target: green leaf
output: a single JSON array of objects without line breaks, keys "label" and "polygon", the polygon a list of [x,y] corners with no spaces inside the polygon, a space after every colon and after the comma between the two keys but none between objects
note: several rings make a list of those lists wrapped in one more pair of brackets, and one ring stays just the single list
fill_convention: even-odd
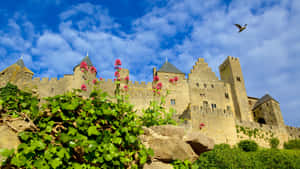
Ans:
[{"label": "green leaf", "polygon": [[34,141],[32,144],[36,146],[38,150],[44,150],[46,148],[46,144],[41,140],[36,140],[38,141]]},{"label": "green leaf", "polygon": [[106,161],[111,161],[113,157],[112,156],[111,154],[106,154],[105,153],[104,158]]},{"label": "green leaf", "polygon": [[14,154],[14,149],[9,149],[3,148],[5,149],[0,149],[0,155],[1,155],[5,157],[9,157]]},{"label": "green leaf", "polygon": [[34,168],[35,167],[38,169],[50,169],[50,168],[45,160],[41,159],[37,159],[39,160],[35,160],[33,166],[34,164]]},{"label": "green leaf", "polygon": [[136,141],[136,137],[131,135],[128,137],[127,136],[127,141],[131,144],[135,142]]},{"label": "green leaf", "polygon": [[100,133],[97,129],[97,127],[96,126],[92,126],[88,128],[88,136],[95,135],[99,135]]},{"label": "green leaf", "polygon": [[55,169],[62,164],[62,162],[59,158],[55,158],[55,159],[50,161],[49,163],[51,166],[51,167]]},{"label": "green leaf", "polygon": [[19,138],[20,136],[21,140],[26,141],[30,138],[32,137],[32,133],[28,132],[23,132],[19,133]]},{"label": "green leaf", "polygon": [[122,142],[122,138],[118,137],[114,138],[113,139],[113,143],[120,145]]},{"label": "green leaf", "polygon": [[57,153],[56,153],[59,158],[62,159],[63,159],[63,158],[67,153],[68,155],[67,149],[65,148],[61,148],[63,149],[59,149],[61,150]]}]

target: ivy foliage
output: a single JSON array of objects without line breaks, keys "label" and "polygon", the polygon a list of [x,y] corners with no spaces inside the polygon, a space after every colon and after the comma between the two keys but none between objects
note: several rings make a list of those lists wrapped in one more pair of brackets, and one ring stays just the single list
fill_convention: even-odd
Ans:
[{"label": "ivy foliage", "polygon": [[154,100],[150,102],[150,106],[142,111],[142,116],[140,117],[140,121],[141,121],[143,126],[148,126],[146,127],[152,126],[170,124],[175,125],[178,123],[172,118],[175,113],[175,110],[171,109],[168,113],[164,107],[165,101],[165,97],[161,97],[161,98],[160,102],[157,101],[153,99]]},{"label": "ivy foliage", "polygon": [[63,168],[77,169],[90,168],[141,168],[148,159],[150,155],[153,155],[153,151],[144,147],[138,137],[143,131],[137,117],[132,105],[122,101],[115,103],[107,99],[107,94],[100,92],[92,92],[91,95],[94,99],[85,99],[77,94],[81,90],[75,90],[64,94],[46,98],[46,102],[41,109],[37,117],[34,121],[35,125],[39,128],[38,132],[25,131],[19,134],[22,143],[18,147],[17,153],[12,155],[8,153],[10,157],[4,163],[4,165],[13,167],[24,168],[52,169]]},{"label": "ivy foliage", "polygon": [[10,115],[13,117],[19,117],[20,113],[24,113],[30,117],[30,118],[35,119],[38,114],[39,110],[38,104],[39,102],[38,98],[31,95],[33,94],[26,92],[20,90],[14,85],[10,83],[7,83],[6,87],[0,88],[0,117],[4,114]]}]

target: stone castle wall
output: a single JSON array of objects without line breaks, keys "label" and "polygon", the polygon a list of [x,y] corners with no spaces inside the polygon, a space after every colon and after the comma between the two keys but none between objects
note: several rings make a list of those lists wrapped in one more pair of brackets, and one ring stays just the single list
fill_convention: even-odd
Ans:
[{"label": "stone castle wall", "polygon": [[[165,106],[167,109],[171,108],[175,109],[177,113],[176,117],[180,116],[185,110],[189,110],[190,117],[183,126],[194,128],[192,130],[199,130],[206,135],[213,138],[216,143],[227,143],[234,146],[238,141],[249,138],[258,142],[260,146],[268,147],[270,138],[275,137],[279,138],[281,147],[286,140],[296,138],[300,138],[300,128],[289,127],[284,125],[280,109],[279,104],[271,100],[259,107],[259,111],[256,115],[265,117],[267,124],[263,125],[256,122],[252,109],[258,99],[247,96],[245,88],[244,80],[238,58],[228,57],[220,67],[221,81],[218,78],[208,65],[202,58],[198,59],[193,68],[186,79],[185,74],[164,72],[154,70],[153,74],[158,76],[163,85],[162,96],[168,89],[169,93],[166,97],[166,102]],[[27,88],[36,89],[40,97],[54,96],[74,89],[80,89],[81,85],[86,84],[89,90],[84,94],[88,96],[93,87],[99,87],[102,91],[106,92],[110,95],[114,95],[115,85],[112,79],[104,79],[96,85],[92,85],[92,80],[96,78],[96,74],[85,74],[81,72],[79,67],[74,68],[74,74],[66,75],[58,80],[57,78],[32,78],[33,74],[26,68],[22,69],[15,64],[0,73],[0,87],[3,87],[7,82],[11,82],[22,89]],[[152,90],[153,82],[122,82],[121,87],[128,85],[129,102],[134,105],[136,110],[140,113],[142,109],[147,108],[153,99],[160,99],[153,96]],[[121,78],[129,75],[128,69],[122,69]],[[172,84],[168,80],[177,76],[179,81]],[[200,122],[206,125],[200,130],[199,128]],[[257,134],[249,136],[249,132],[255,132]],[[90,84],[87,84],[85,80],[90,80]],[[258,114],[264,112],[263,116]],[[268,103],[271,107],[265,106]],[[171,100],[175,101],[172,104]]]}]

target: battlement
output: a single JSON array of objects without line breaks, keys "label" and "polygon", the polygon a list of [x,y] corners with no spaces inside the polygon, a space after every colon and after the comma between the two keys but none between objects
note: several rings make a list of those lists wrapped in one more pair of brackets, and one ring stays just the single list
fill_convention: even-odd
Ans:
[{"label": "battlement", "polygon": [[129,87],[134,88],[152,88],[152,82],[147,82],[143,81],[139,82],[140,81],[136,81],[132,82],[134,81],[129,81],[128,84]]}]

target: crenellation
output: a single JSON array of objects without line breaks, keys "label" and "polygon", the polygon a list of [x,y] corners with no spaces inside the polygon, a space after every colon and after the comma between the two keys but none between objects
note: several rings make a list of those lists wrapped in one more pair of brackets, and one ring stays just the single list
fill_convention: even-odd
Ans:
[{"label": "crenellation", "polygon": [[41,83],[45,83],[49,82],[49,78],[47,77],[43,77],[41,81]]}]

